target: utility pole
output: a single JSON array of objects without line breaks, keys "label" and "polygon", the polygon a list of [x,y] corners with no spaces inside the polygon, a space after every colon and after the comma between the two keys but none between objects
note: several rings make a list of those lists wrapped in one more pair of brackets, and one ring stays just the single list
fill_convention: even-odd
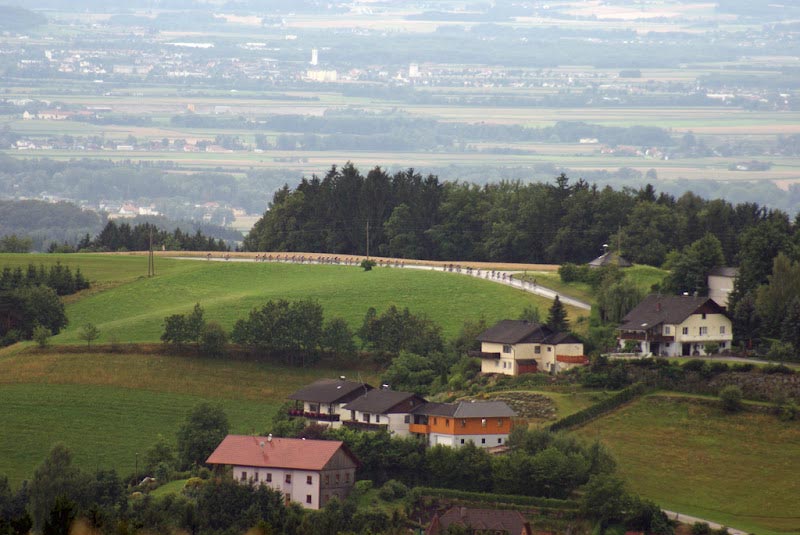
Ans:
[{"label": "utility pole", "polygon": [[148,265],[148,277],[155,277],[154,261],[153,240],[153,229],[150,225],[149,232],[149,242]]},{"label": "utility pole", "polygon": [[369,237],[369,219],[366,224],[366,255],[368,261],[370,256],[369,251],[370,242]]}]

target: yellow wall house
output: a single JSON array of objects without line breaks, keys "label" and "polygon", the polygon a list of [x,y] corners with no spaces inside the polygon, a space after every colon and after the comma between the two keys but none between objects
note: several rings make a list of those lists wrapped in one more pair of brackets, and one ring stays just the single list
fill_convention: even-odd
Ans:
[{"label": "yellow wall house", "polygon": [[718,344],[720,351],[730,349],[733,337],[731,321],[722,307],[711,298],[690,296],[664,296],[651,294],[624,317],[621,325],[617,328],[620,347],[624,347],[627,341],[634,341],[643,355],[651,354],[658,356],[693,356],[706,355],[706,345]]},{"label": "yellow wall house", "polygon": [[481,350],[470,354],[481,359],[481,372],[516,376],[525,373],[543,372],[554,373],[587,364],[588,360],[584,353],[583,343],[570,333],[554,332],[545,325],[521,320],[503,320],[477,336],[477,340],[481,342]]}]

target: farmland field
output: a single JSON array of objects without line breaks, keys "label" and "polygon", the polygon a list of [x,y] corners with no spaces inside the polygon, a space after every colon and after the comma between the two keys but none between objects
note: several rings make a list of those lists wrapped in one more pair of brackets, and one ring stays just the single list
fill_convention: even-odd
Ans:
[{"label": "farmland field", "polygon": [[631,489],[664,507],[755,533],[767,535],[798,533],[800,529],[797,501],[800,485],[796,476],[800,470],[800,422],[780,422],[775,416],[748,412],[732,415],[723,414],[720,409],[697,403],[659,397],[648,397],[628,405],[577,430],[576,434],[603,442],[612,451]]},{"label": "farmland field", "polygon": [[[391,304],[425,314],[441,326],[446,339],[455,336],[465,320],[484,318],[489,324],[500,319],[517,317],[527,305],[535,305],[544,315],[551,303],[548,299],[484,280],[447,273],[421,270],[381,269],[365,272],[353,266],[306,265],[240,262],[227,263],[158,258],[156,266],[158,276],[150,279],[144,277],[147,262],[145,256],[82,255],[0,255],[0,265],[61,261],[74,267],[79,265],[87,278],[105,282],[111,288],[76,299],[71,298],[67,310],[70,326],[53,339],[54,343],[79,343],[78,328],[88,322],[94,323],[101,331],[100,344],[115,339],[120,342],[156,342],[160,338],[163,318],[171,314],[187,313],[198,301],[205,310],[207,319],[218,321],[228,329],[251,310],[271,299],[317,299],[328,317],[341,316],[354,328],[358,328],[369,307],[374,307],[380,312]],[[571,319],[576,321],[579,311],[568,307]]]}]

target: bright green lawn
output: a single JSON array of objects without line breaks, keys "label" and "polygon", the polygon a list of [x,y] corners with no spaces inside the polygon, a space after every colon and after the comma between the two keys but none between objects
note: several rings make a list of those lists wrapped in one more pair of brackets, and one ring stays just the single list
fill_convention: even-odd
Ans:
[{"label": "bright green lawn", "polygon": [[683,401],[666,401],[657,397],[648,397],[624,407],[577,430],[577,434],[593,439],[598,438],[610,448],[631,488],[667,509],[696,516],[762,535],[800,533],[800,478],[800,422],[781,423],[775,416],[752,413],[727,415],[710,406]]},{"label": "bright green lawn", "polygon": [[549,300],[488,281],[447,273],[430,271],[387,269],[365,272],[355,267],[281,264],[230,263],[166,259],[158,259],[159,276],[151,279],[142,278],[78,300],[67,306],[70,327],[54,339],[54,343],[77,343],[77,329],[88,321],[93,323],[101,330],[100,344],[115,337],[121,342],[152,342],[160,340],[164,316],[179,313],[188,313],[197,301],[205,310],[207,319],[218,321],[229,330],[238,318],[244,318],[251,309],[262,305],[269,299],[287,298],[291,300],[311,298],[319,301],[328,317],[341,316],[354,328],[359,327],[368,308],[373,306],[382,311],[392,304],[425,314],[442,327],[445,338],[455,337],[466,319],[485,318],[489,324],[501,319],[517,317],[526,305],[533,304],[545,312],[551,304]]},{"label": "bright green lawn", "polygon": [[180,494],[182,491],[188,479],[181,479],[177,480],[171,481],[157,488],[150,493],[150,495],[156,498],[160,498],[168,494]]}]

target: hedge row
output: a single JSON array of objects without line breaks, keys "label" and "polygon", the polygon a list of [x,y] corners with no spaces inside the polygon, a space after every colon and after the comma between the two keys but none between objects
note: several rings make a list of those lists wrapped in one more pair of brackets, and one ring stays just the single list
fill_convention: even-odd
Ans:
[{"label": "hedge row", "polygon": [[600,402],[575,413],[560,419],[549,426],[549,430],[554,432],[567,429],[578,426],[587,422],[618,407],[627,402],[646,393],[648,388],[642,383],[636,383],[622,390],[616,394]]},{"label": "hedge row", "polygon": [[438,498],[444,498],[459,499],[488,504],[496,504],[498,503],[556,509],[577,509],[577,504],[573,501],[539,497],[473,492],[441,488],[418,487],[413,490],[423,496]]}]

